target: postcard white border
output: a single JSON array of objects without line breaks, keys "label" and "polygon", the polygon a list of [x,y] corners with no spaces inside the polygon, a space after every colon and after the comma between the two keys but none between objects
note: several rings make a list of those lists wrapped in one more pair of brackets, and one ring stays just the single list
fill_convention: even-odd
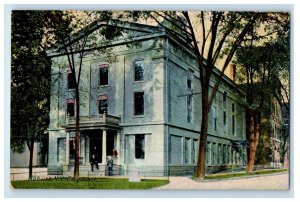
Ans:
[{"label": "postcard white border", "polygon": [[[246,197],[265,198],[278,198],[287,197],[287,198],[299,196],[293,190],[300,187],[293,184],[295,178],[300,175],[294,174],[294,168],[299,171],[299,165],[295,164],[294,152],[299,154],[299,149],[294,147],[294,142],[299,142],[299,137],[293,135],[299,132],[298,128],[293,124],[300,121],[295,115],[298,109],[294,103],[300,103],[299,98],[295,91],[295,87],[298,86],[299,79],[294,75],[300,75],[298,69],[293,67],[299,64],[299,60],[291,54],[291,113],[291,152],[290,161],[291,165],[290,174],[290,191],[285,192],[279,191],[151,191],[120,191],[92,190],[10,190],[9,185],[9,153],[10,107],[10,91],[9,87],[10,81],[10,11],[13,9],[96,9],[103,9],[124,10],[129,9],[142,10],[157,10],[161,9],[188,10],[248,10],[271,11],[290,11],[292,18],[292,34],[291,53],[299,55],[297,49],[294,50],[294,44],[300,44],[298,39],[293,36],[299,36],[299,28],[293,26],[299,24],[299,19],[297,22],[295,15],[300,16],[293,10],[297,8],[296,1],[283,1],[292,4],[273,4],[283,2],[281,1],[245,1],[249,3],[258,3],[256,4],[221,4],[205,4],[200,5],[190,4],[179,5],[155,4],[149,5],[135,4],[139,1],[132,0],[133,4],[123,4],[125,1],[119,1],[121,4],[113,4],[116,1],[108,1],[112,4],[100,5],[84,4],[71,5],[63,4],[58,5],[42,4],[31,4],[34,3],[39,3],[39,1],[26,1],[27,4],[2,5],[1,10],[4,14],[4,27],[3,31],[1,31],[1,46],[4,44],[2,48],[4,55],[4,68],[2,68],[0,73],[1,87],[1,111],[1,119],[2,139],[1,143],[4,149],[4,158],[1,158],[0,164],[4,166],[4,174],[3,178],[5,182],[3,187],[5,197],[20,197],[25,198],[30,197],[57,197],[61,198],[70,197],[80,198],[99,197],[136,198],[153,197],[168,198],[172,197],[179,198],[193,198],[197,197],[206,198],[242,198]],[[68,3],[68,1],[61,1],[54,0],[47,3]],[[22,3],[25,1],[9,1],[5,0],[4,3]],[[213,3],[222,3],[222,1],[213,1]],[[71,3],[78,3],[79,1],[75,0]],[[164,1],[167,3],[172,3],[172,1]],[[160,2],[155,0],[153,3]],[[193,3],[199,3],[194,0]],[[225,1],[229,3],[234,1]],[[3,185],[1,182],[1,189]],[[188,0],[185,2],[191,2]]]}]

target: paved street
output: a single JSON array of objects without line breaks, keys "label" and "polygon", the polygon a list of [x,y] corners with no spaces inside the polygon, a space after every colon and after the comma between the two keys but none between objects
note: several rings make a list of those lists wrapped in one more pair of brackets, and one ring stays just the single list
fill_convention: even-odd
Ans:
[{"label": "paved street", "polygon": [[287,172],[282,174],[276,174],[265,176],[253,177],[249,178],[224,180],[212,181],[205,181],[201,182],[195,181],[190,178],[186,177],[170,177],[170,183],[167,185],[155,189],[164,190],[177,190],[181,189],[188,190],[289,190],[289,176]]}]

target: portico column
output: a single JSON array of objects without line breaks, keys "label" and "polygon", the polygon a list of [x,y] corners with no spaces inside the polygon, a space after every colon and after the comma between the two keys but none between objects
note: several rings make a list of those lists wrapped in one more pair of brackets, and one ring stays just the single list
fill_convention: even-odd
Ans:
[{"label": "portico column", "polygon": [[117,151],[118,155],[117,158],[118,156],[117,161],[117,165],[120,165],[120,132],[118,129],[117,134]]},{"label": "portico column", "polygon": [[86,138],[87,137],[83,136],[82,141],[82,150],[81,148],[83,160],[83,165],[86,165],[86,153],[85,155],[86,151],[85,153],[86,149],[86,147],[85,142]]},{"label": "portico column", "polygon": [[89,136],[86,136],[86,141],[85,139],[86,145],[86,151],[85,149],[86,157],[86,163],[87,165],[90,161],[90,141]]},{"label": "portico column", "polygon": [[65,164],[68,165],[69,165],[70,150],[70,132],[67,132],[66,137],[66,143],[65,141],[66,149],[66,153]]},{"label": "portico column", "polygon": [[106,129],[103,129],[102,132],[102,164],[104,164],[105,166],[106,162],[106,139],[107,133]]}]

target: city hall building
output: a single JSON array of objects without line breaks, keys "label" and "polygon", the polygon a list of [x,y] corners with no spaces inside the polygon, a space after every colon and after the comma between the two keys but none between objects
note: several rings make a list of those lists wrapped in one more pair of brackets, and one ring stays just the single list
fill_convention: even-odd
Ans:
[{"label": "city hall building", "polygon": [[[80,85],[80,141],[79,145],[80,165],[80,175],[105,175],[107,156],[113,156],[115,174],[126,175],[132,170],[138,171],[140,175],[170,175],[193,174],[197,163],[201,117],[201,90],[199,78],[199,73],[195,57],[184,39],[170,34],[161,27],[134,23],[113,21],[113,23],[94,23],[86,28],[90,30],[89,35],[101,41],[99,33],[104,26],[117,26],[123,30],[122,37],[118,37],[107,45],[100,42],[93,52],[86,55],[83,60]],[[221,82],[209,115],[209,126],[207,142],[207,152],[206,163],[208,172],[233,166],[241,166],[246,164],[246,152],[241,143],[246,139],[245,124],[245,111],[240,102],[243,98],[243,94],[232,80],[225,76]],[[49,174],[55,174],[61,171],[65,175],[73,175],[75,152],[75,87],[68,66],[67,56],[59,52],[53,51],[48,53],[52,60],[52,83],[49,132],[49,147],[48,170]],[[91,172],[90,160],[93,154],[97,160],[100,168]],[[212,87],[220,70],[215,69],[211,82]]]}]

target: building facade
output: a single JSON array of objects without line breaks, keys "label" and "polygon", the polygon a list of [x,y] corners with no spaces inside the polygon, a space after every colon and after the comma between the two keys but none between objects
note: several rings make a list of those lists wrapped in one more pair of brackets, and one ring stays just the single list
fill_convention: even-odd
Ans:
[{"label": "building facade", "polygon": [[[132,170],[139,171],[140,175],[159,175],[180,174],[184,171],[188,174],[193,174],[197,161],[201,116],[201,90],[196,60],[192,52],[182,39],[169,35],[167,31],[160,27],[123,22],[119,24],[114,22],[114,26],[121,27],[124,31],[123,37],[119,37],[110,43],[109,53],[95,51],[106,47],[99,45],[92,54],[85,56],[82,67],[80,90],[80,174],[85,175],[90,172],[90,157],[95,155],[100,165],[99,173],[105,174],[107,156],[113,156],[117,174],[127,174]],[[239,143],[245,140],[245,111],[240,102],[243,95],[232,80],[224,76],[209,114],[209,124],[206,163],[208,172],[228,167],[245,165],[246,161],[245,149]],[[61,167],[65,175],[72,174],[75,154],[75,102],[74,84],[71,78],[66,55],[53,51],[48,53],[52,60],[52,86],[49,133],[49,150],[48,171],[55,173]],[[91,35],[97,36],[97,31],[108,24],[94,24]],[[219,72],[216,68],[211,83],[212,87],[215,77]]]}]

